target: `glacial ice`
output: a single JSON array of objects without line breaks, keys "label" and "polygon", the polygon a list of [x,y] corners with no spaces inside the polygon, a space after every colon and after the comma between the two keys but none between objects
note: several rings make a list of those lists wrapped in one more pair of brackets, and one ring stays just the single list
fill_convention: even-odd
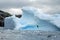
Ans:
[{"label": "glacial ice", "polygon": [[56,26],[60,26],[58,19],[60,18],[58,18],[57,20],[55,16],[43,13],[44,12],[40,9],[32,7],[24,7],[21,9],[23,12],[23,13],[21,18],[18,18],[14,16],[9,17],[5,18],[5,19],[4,23],[5,25],[4,29],[8,29],[17,30],[36,30],[49,31],[60,31],[59,27]]}]

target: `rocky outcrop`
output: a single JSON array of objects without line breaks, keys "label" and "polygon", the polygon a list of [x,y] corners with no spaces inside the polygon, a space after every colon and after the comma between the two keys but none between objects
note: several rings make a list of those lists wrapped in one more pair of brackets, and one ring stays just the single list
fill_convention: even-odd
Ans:
[{"label": "rocky outcrop", "polygon": [[1,10],[0,11],[0,27],[4,27],[4,18],[6,17],[13,16],[7,12],[5,12]]}]

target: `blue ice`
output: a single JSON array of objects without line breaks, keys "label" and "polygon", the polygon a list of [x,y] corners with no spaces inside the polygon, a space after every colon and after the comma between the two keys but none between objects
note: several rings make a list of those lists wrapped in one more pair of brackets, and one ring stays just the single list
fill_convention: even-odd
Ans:
[{"label": "blue ice", "polygon": [[42,13],[44,12],[40,10],[40,9],[32,7],[23,7],[22,9],[23,13],[21,18],[18,18],[14,16],[5,18],[5,25],[4,29],[8,29],[17,30],[36,30],[49,31],[60,31],[59,27],[57,27],[56,21],[54,24],[55,19],[53,18],[57,18],[53,16],[48,14]]}]

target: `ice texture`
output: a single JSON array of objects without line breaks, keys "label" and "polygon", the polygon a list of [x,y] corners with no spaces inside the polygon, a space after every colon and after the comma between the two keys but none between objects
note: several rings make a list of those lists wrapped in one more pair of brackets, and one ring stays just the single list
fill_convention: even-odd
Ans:
[{"label": "ice texture", "polygon": [[[60,25],[58,22],[58,20],[54,18],[56,18],[56,16],[52,15],[46,14],[40,9],[32,7],[24,7],[21,9],[23,13],[21,18],[18,18],[14,16],[9,17],[5,18],[5,23],[4,21],[5,26],[4,29],[8,29],[17,30],[37,30],[50,31],[60,31],[59,27],[57,27],[59,24]],[[59,18],[58,17],[58,19],[59,19]],[[58,24],[58,25],[57,25],[57,24]]]},{"label": "ice texture", "polygon": [[[19,18],[16,18],[14,15],[10,17],[6,17],[4,21],[4,29],[11,29],[12,30],[16,28],[16,30],[19,29],[17,28],[21,26],[19,20]],[[16,26],[17,26],[18,27],[16,27]]]},{"label": "ice texture", "polygon": [[[23,17],[24,20],[23,21],[26,19],[29,20],[33,19],[36,23],[35,25],[38,25],[38,30],[44,30],[44,31],[59,31],[60,29],[53,23],[53,18],[55,17],[53,15],[49,15],[49,14],[44,13],[41,9],[35,8],[34,7],[23,7],[22,10],[23,11],[23,16],[25,16]],[[29,17],[28,16],[30,16],[31,18],[29,19]],[[26,16],[26,15],[28,15]],[[24,18],[25,17],[25,19]],[[32,14],[32,15],[31,15]],[[31,16],[30,15],[31,15]],[[28,22],[29,23],[29,22]]]},{"label": "ice texture", "polygon": [[8,30],[6,30],[2,31],[4,30],[0,30],[0,40],[60,40],[60,32],[50,32],[40,31],[34,30],[36,31],[30,31],[32,30],[26,31],[25,30],[23,31],[24,30],[20,31]]}]

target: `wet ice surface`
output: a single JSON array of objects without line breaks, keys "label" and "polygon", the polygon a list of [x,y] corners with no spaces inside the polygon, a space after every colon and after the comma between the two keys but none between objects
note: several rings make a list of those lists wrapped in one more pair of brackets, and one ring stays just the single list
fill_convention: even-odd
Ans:
[{"label": "wet ice surface", "polygon": [[42,31],[38,30],[32,31],[34,30],[27,30],[23,31],[23,30],[18,31],[14,30],[1,30],[0,28],[0,40],[60,40],[60,32],[54,32]]}]

